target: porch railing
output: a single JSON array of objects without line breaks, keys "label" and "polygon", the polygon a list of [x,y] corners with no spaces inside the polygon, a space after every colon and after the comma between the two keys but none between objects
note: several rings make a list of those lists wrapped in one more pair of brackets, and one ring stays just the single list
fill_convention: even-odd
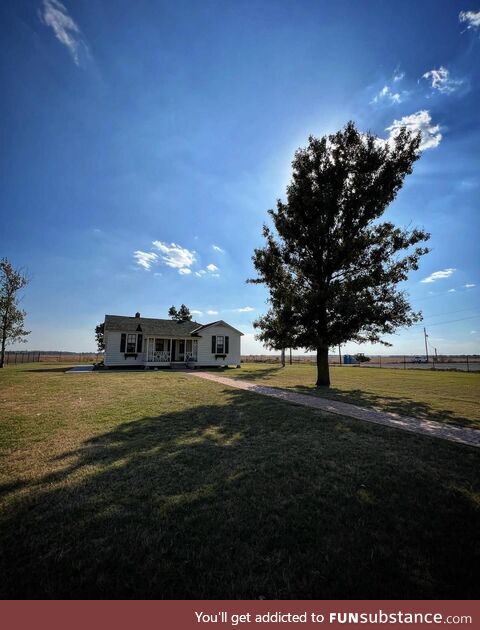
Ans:
[{"label": "porch railing", "polygon": [[166,350],[162,351],[155,351],[149,355],[148,361],[152,362],[170,362],[170,351]]},{"label": "porch railing", "polygon": [[196,361],[197,359],[197,354],[193,352],[186,352],[185,355],[185,361],[187,362],[192,361]]}]

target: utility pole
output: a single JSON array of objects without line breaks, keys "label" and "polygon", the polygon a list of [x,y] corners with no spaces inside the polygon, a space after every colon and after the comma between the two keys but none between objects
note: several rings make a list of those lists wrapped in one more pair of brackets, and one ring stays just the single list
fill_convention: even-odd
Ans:
[{"label": "utility pole", "polygon": [[425,341],[426,359],[427,363],[429,362],[428,347],[428,343],[427,341],[428,335],[427,335],[425,327],[424,328],[424,337]]}]

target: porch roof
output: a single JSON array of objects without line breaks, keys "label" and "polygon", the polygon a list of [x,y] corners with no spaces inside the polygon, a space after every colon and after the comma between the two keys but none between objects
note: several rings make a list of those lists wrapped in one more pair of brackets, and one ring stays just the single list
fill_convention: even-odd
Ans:
[{"label": "porch roof", "polygon": [[145,335],[152,335],[170,337],[198,337],[198,334],[192,334],[195,330],[203,326],[197,322],[191,321],[178,322],[170,319],[162,319],[139,317],[134,317],[111,315],[105,315],[105,331],[127,332],[141,332]]}]

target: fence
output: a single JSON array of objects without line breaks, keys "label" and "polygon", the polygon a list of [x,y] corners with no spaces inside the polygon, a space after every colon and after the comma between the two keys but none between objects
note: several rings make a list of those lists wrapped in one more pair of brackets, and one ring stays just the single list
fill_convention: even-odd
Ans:
[{"label": "fence", "polygon": [[87,363],[97,362],[103,359],[103,353],[82,353],[60,352],[45,352],[39,351],[29,352],[27,351],[23,352],[7,351],[5,354],[5,364],[11,365],[35,362],[61,362],[78,363],[89,362]]},{"label": "fence", "polygon": [[[345,364],[343,355],[341,364],[339,355],[329,355],[329,365],[333,367],[340,367],[370,368],[421,369],[456,370],[471,372],[472,371],[480,371],[480,355],[444,355],[436,357],[429,357],[428,363],[424,358],[412,355],[402,355],[388,356],[382,355],[368,356],[366,362],[356,362],[349,364]],[[281,364],[281,355],[245,355],[241,357],[242,363],[258,363]],[[286,364],[316,364],[316,355],[293,355],[291,359],[287,351],[285,358]]]}]

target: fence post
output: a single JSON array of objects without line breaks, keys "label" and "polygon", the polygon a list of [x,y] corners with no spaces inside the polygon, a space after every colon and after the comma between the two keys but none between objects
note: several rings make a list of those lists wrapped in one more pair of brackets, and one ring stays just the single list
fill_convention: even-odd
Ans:
[{"label": "fence post", "polygon": [[467,372],[471,371],[469,369],[469,358],[467,354],[466,358],[467,362]]}]

